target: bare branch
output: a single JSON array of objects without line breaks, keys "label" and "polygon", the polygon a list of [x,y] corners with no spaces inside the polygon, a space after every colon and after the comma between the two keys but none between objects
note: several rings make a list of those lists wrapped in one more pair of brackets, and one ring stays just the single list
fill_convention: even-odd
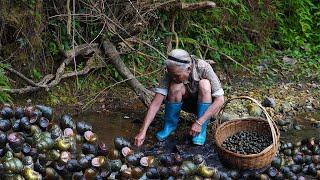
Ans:
[{"label": "bare branch", "polygon": [[129,82],[128,83],[138,96],[141,101],[147,106],[151,103],[151,101],[153,93],[149,90],[146,89],[136,78],[130,71],[126,66],[122,60],[119,55],[119,53],[113,43],[106,39],[103,43],[103,47],[106,56],[121,75],[123,77],[126,79],[131,79],[127,81]]},{"label": "bare branch", "polygon": [[202,1],[204,2],[190,3],[185,3],[181,2],[177,4],[176,3],[176,7],[179,7],[179,9],[186,10],[197,10],[210,9],[216,7],[216,4],[214,2],[210,1]]},{"label": "bare branch", "polygon": [[40,84],[35,83],[35,82],[28,78],[24,75],[21,73],[10,67],[4,66],[3,68],[15,74],[30,84],[30,85],[38,87],[45,87]]},{"label": "bare branch", "polygon": [[98,43],[93,43],[95,44],[85,44],[75,47],[74,51],[71,50],[66,52],[65,54],[67,58],[64,60],[57,70],[56,74],[55,75],[51,74],[46,75],[39,83],[36,83],[26,77],[22,74],[18,72],[11,68],[5,68],[8,70],[16,74],[21,78],[25,80],[33,86],[27,86],[23,88],[11,89],[0,88],[0,91],[6,92],[14,94],[22,94],[37,91],[41,89],[41,88],[45,88],[47,90],[52,87],[56,86],[62,79],[74,76],[82,75],[86,74],[91,71],[89,70],[100,68],[104,66],[100,66],[102,65],[97,66],[90,62],[90,58],[88,61],[86,67],[82,70],[78,72],[76,72],[64,73],[65,69],[65,68],[70,62],[73,58],[81,54],[82,55],[87,55],[91,53],[95,52],[95,54],[101,54],[101,52],[98,48]]},{"label": "bare branch", "polygon": [[184,10],[188,11],[201,10],[210,9],[216,7],[216,4],[214,2],[210,1],[202,1],[204,2],[187,3],[183,2],[179,2],[168,4],[165,6],[161,6],[160,9],[162,9],[166,11],[179,10]]},{"label": "bare branch", "polygon": [[71,35],[71,23],[72,25],[71,17],[70,4],[70,0],[67,0],[66,6],[67,10],[67,16],[68,14],[67,19],[67,31],[68,35]]}]

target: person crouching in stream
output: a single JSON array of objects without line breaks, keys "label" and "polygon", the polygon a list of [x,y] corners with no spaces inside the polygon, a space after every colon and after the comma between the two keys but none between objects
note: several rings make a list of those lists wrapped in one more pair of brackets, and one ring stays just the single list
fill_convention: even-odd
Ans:
[{"label": "person crouching in stream", "polygon": [[218,78],[209,63],[190,55],[187,51],[180,49],[174,49],[169,54],[166,61],[165,60],[167,72],[163,79],[160,82],[158,87],[154,89],[155,95],[145,115],[143,124],[135,138],[134,144],[137,146],[141,146],[145,139],[147,130],[154,118],[164,100],[165,100],[165,105],[164,126],[162,130],[156,133],[156,136],[159,141],[165,140],[172,132],[176,130],[179,119],[181,109],[187,112],[195,113],[197,115],[197,119],[193,124],[190,130],[190,135],[192,135],[192,143],[198,145],[202,145],[205,143],[206,137],[207,126],[212,116],[217,113],[224,102],[224,92]]}]

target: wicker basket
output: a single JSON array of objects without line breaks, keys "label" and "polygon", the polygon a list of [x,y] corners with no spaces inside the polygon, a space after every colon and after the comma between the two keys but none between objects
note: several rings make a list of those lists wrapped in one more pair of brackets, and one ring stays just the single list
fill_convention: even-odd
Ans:
[{"label": "wicker basket", "polygon": [[[254,99],[250,97],[244,96],[233,98],[225,102],[219,113],[219,117],[215,126],[213,126],[214,136],[216,147],[220,160],[225,164],[233,168],[244,169],[256,169],[264,167],[271,163],[277,151],[279,146],[279,142],[280,134],[278,129],[276,125],[267,112],[263,106]],[[257,154],[244,155],[232,152],[223,147],[222,148],[222,143],[229,137],[235,134],[240,131],[255,131],[263,134],[272,136],[273,143],[261,152]],[[221,124],[221,115],[224,109],[229,102],[236,99],[247,99],[252,101],[258,105],[263,111],[267,119],[257,118],[250,118],[236,119],[225,122]]]}]

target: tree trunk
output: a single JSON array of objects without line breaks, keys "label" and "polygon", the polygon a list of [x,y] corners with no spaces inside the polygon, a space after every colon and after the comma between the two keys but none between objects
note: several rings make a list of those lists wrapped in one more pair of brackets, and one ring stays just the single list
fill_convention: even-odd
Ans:
[{"label": "tree trunk", "polygon": [[110,61],[112,64],[121,75],[123,78],[128,79],[128,83],[138,96],[140,100],[144,103],[145,106],[148,106],[151,102],[153,95],[153,93],[149,90],[144,87],[135,77],[126,66],[123,62],[119,55],[119,53],[113,43],[108,40],[108,39],[103,41],[103,48],[106,56]]}]

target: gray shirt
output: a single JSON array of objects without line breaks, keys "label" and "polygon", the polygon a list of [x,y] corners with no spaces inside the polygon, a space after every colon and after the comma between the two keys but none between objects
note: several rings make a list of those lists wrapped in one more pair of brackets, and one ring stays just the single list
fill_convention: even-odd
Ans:
[{"label": "gray shirt", "polygon": [[[196,96],[198,93],[198,89],[199,81],[203,79],[206,79],[210,81],[211,87],[212,96],[215,97],[219,96],[223,96],[224,94],[221,84],[217,76],[213,70],[210,64],[205,61],[201,59],[197,59],[193,58],[193,64],[191,73],[187,81],[185,82],[184,83],[187,88],[187,91],[191,94],[189,95]],[[168,88],[170,80],[167,72],[161,80],[160,79],[159,85],[157,88],[153,88],[155,93],[159,93],[165,96],[168,94]]]}]

